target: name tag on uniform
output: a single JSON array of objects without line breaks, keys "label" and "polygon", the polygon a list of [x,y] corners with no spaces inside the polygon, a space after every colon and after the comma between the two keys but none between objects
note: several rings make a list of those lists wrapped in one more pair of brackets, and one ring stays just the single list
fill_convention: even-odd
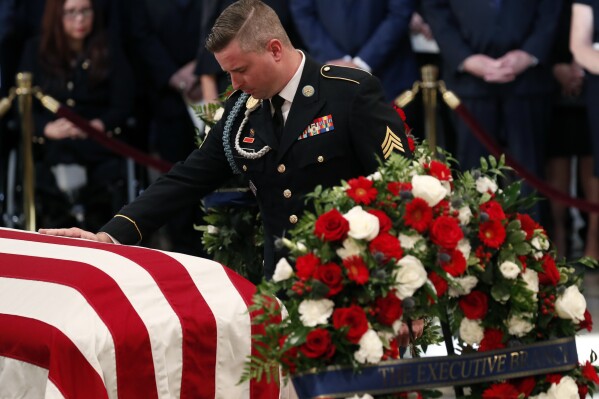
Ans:
[{"label": "name tag on uniform", "polygon": [[329,132],[334,130],[334,125],[332,115],[327,115],[322,117],[314,119],[313,121],[304,131],[298,138],[298,140],[302,140],[311,137],[321,134]]}]

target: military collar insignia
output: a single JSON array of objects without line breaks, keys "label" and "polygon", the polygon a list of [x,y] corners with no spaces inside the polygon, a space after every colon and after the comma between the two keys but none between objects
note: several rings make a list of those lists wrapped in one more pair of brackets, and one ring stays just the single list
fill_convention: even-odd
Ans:
[{"label": "military collar insignia", "polygon": [[262,101],[262,100],[257,99],[252,96],[250,96],[247,101],[246,103],[246,107],[247,111],[251,112],[257,109],[260,105]]}]

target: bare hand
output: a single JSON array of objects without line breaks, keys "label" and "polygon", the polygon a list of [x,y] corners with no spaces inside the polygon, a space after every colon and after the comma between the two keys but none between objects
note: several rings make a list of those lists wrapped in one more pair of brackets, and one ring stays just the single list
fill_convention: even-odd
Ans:
[{"label": "bare hand", "polygon": [[433,40],[433,35],[429,25],[423,19],[419,13],[413,12],[409,25],[410,31],[417,34],[422,34],[425,38],[429,40]]},{"label": "bare hand", "polygon": [[107,234],[102,232],[96,234],[91,232],[80,229],[80,228],[73,227],[71,228],[47,229],[39,229],[38,232],[42,234],[75,238],[79,238],[88,240],[101,242],[108,243],[114,243]]},{"label": "bare hand", "polygon": [[[400,347],[407,347],[410,343],[410,335],[408,325],[404,323],[402,323],[399,331],[397,340]],[[412,330],[414,338],[418,338],[423,335],[424,325],[424,320],[418,319],[420,320],[412,320]]]},{"label": "bare hand", "polygon": [[570,63],[561,63],[553,65],[553,74],[555,78],[559,83],[563,95],[568,96],[577,96],[581,93],[584,77],[584,71],[579,65],[574,62]]},{"label": "bare hand", "polygon": [[464,71],[482,79],[492,82],[509,81],[511,73],[511,68],[504,67],[500,61],[483,54],[476,54],[466,58],[463,63]]},{"label": "bare hand", "polygon": [[169,84],[173,89],[182,93],[186,93],[194,87],[197,83],[199,79],[194,73],[196,65],[195,60],[189,62],[182,67],[178,70],[171,76],[169,80]]},{"label": "bare hand", "polygon": [[528,53],[522,50],[513,50],[498,59],[503,67],[511,68],[512,75],[518,76],[532,65],[533,61],[533,57]]},{"label": "bare hand", "polygon": [[56,120],[48,123],[44,128],[44,134],[48,139],[57,140],[68,138],[76,139],[77,138],[85,138],[86,134],[72,123],[65,118],[60,118]]}]

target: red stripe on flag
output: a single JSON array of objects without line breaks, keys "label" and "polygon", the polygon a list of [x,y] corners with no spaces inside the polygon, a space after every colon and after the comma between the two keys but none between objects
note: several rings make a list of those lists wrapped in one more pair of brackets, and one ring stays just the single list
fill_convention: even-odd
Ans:
[{"label": "red stripe on flag", "polygon": [[198,290],[187,270],[179,262],[163,253],[133,246],[106,244],[92,241],[67,239],[60,237],[28,233],[12,230],[0,230],[0,238],[9,238],[62,245],[92,248],[108,251],[122,256],[140,265],[151,275],[178,317],[182,326],[183,336],[183,370],[181,390],[181,399],[191,398],[196,399],[213,399],[215,395],[215,382],[217,331],[216,322],[212,311]]},{"label": "red stripe on flag", "polygon": [[[34,319],[4,314],[0,314],[0,355],[36,365],[49,370],[48,377],[65,398],[108,399],[103,381],[96,371],[88,362],[71,340],[59,330],[50,325]],[[72,371],[77,369],[77,378],[73,378]]]},{"label": "red stripe on flag", "polygon": [[[259,382],[252,379],[250,382],[250,398],[257,399],[279,398],[279,386],[274,382],[267,383],[265,377]],[[253,304],[253,296],[256,292],[256,288],[253,284],[230,269],[225,267],[228,276],[232,283],[236,288],[248,307]],[[251,328],[251,332],[252,336],[256,334],[264,334],[265,330],[263,325],[256,325],[252,323]],[[251,355],[259,355],[252,344]],[[249,316],[253,317],[254,313]]]},{"label": "red stripe on flag", "polygon": [[[3,261],[0,265],[0,275],[4,277],[50,282],[74,288],[84,297],[110,331],[115,347],[117,386],[119,398],[157,398],[156,384],[150,339],[145,325],[115,281],[99,269],[84,263],[57,259],[9,254],[2,254]],[[54,356],[62,355],[62,352],[55,352]],[[77,366],[70,370],[78,370]]]}]

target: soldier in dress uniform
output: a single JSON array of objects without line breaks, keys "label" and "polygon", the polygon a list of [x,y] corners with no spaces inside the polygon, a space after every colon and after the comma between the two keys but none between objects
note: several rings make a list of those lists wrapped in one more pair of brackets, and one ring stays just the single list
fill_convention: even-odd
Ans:
[{"label": "soldier in dress uniform", "polygon": [[274,11],[258,0],[240,0],[226,9],[217,20],[205,45],[215,56],[223,70],[230,74],[235,92],[226,100],[224,117],[212,130],[202,146],[149,187],[139,198],[125,207],[96,234],[75,229],[41,230],[45,233],[86,238],[102,241],[135,244],[151,231],[161,226],[173,212],[202,198],[237,173],[245,177],[259,204],[265,231],[265,277],[271,278],[276,263],[283,254],[273,243],[293,227],[305,208],[305,195],[319,185],[328,187],[339,184],[341,180],[373,173],[378,166],[378,159],[387,159],[394,151],[411,158],[402,122],[392,107],[385,102],[382,87],[377,79],[362,70],[330,65],[321,65],[293,47]]}]

